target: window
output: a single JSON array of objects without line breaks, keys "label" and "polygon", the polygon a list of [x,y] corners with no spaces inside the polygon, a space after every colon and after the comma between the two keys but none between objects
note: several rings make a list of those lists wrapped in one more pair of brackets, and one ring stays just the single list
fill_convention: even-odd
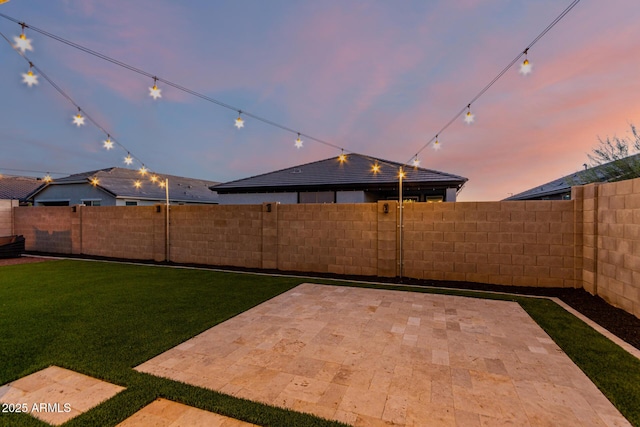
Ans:
[{"label": "window", "polygon": [[125,201],[125,206],[137,206],[138,204],[138,202],[136,201]]},{"label": "window", "polygon": [[302,204],[307,203],[335,203],[335,191],[323,191],[321,192],[302,192],[298,193],[298,202]]},{"label": "window", "polygon": [[69,206],[69,201],[40,201],[42,202],[37,202],[38,205],[43,206]]},{"label": "window", "polygon": [[83,200],[82,203],[86,206],[101,206],[101,200]]},{"label": "window", "polygon": [[438,203],[443,202],[443,197],[441,196],[427,196],[426,198],[425,196],[425,201],[429,203]]}]

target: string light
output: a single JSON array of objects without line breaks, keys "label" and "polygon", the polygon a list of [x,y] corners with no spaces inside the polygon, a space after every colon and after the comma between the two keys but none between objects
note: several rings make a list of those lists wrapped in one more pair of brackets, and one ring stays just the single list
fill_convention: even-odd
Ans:
[{"label": "string light", "polygon": [[53,181],[53,180],[49,173],[48,173],[43,177],[43,181],[48,184],[49,183]]},{"label": "string light", "polygon": [[141,188],[142,184],[141,181],[137,180],[134,183],[134,187],[138,189]]},{"label": "string light", "polygon": [[344,150],[343,149],[341,153],[338,157],[338,160],[341,164],[347,161],[347,157],[344,152]]},{"label": "string light", "polygon": [[435,141],[433,145],[433,149],[437,151],[440,150],[441,146],[439,141],[438,139],[438,135],[436,135]]},{"label": "string light", "polygon": [[103,147],[107,149],[107,150],[111,150],[112,149],[114,145],[113,146],[113,141],[111,140],[109,135],[107,135],[107,139],[104,141],[103,142]]},{"label": "string light", "polygon": [[470,103],[467,107],[468,110],[465,116],[464,120],[466,124],[472,124],[475,120],[475,115],[471,113],[470,108]]},{"label": "string light", "polygon": [[532,65],[529,61],[527,57],[528,52],[528,48],[523,52],[525,56],[525,60],[523,62],[520,66],[519,73],[526,76],[532,72]]},{"label": "string light", "polygon": [[22,28],[22,31],[20,35],[21,36],[14,37],[15,44],[14,47],[18,49],[23,53],[24,53],[28,50],[33,52],[33,48],[31,44],[31,39],[28,39],[25,34],[24,31],[26,25],[23,23],[21,24]]},{"label": "string light", "polygon": [[380,166],[377,162],[372,165],[372,169],[371,169],[374,174],[377,174],[380,170]]},{"label": "string light", "polygon": [[[528,47],[468,104],[467,109],[468,110],[464,118],[465,123],[470,124],[475,121],[475,117],[470,110],[470,105],[489,89],[524,53],[525,59],[522,66],[531,65],[526,57],[527,50],[537,42],[541,38],[571,10],[581,0],[573,0],[571,4],[540,34],[536,38]],[[141,70],[137,69],[122,62],[113,59],[56,36],[33,27],[29,27],[33,30],[52,38],[96,56],[137,73],[151,75]],[[161,81],[186,92],[215,103],[226,108],[235,108],[195,92],[172,83],[161,80]],[[30,42],[24,34],[24,29],[26,24],[21,23],[23,28],[22,33],[19,39],[28,41],[19,43],[16,39],[16,48],[21,49],[24,54],[24,50],[33,50]],[[246,113],[251,117],[270,125],[275,126],[288,131],[293,131],[283,126],[265,119]],[[235,125],[239,129],[245,126],[241,117],[242,111],[236,109],[239,115]],[[78,126],[84,124],[84,118],[79,112],[73,122]],[[341,162],[347,161],[344,152],[338,157]],[[338,148],[332,144],[310,137],[313,140]],[[154,87],[157,88],[157,82],[158,78],[154,76]],[[1,13],[0,16],[13,21],[13,19]],[[430,140],[416,155],[420,153],[432,140]],[[39,69],[44,79],[49,80]],[[448,123],[442,130],[446,129],[449,125]],[[25,45],[22,49],[18,44]],[[158,97],[161,96],[158,88]],[[439,145],[436,138],[436,146]],[[88,117],[91,122],[94,120]]]},{"label": "string light", "polygon": [[143,165],[142,166],[139,170],[139,173],[143,176],[144,176],[148,173],[148,169]]},{"label": "string light", "polygon": [[85,118],[82,116],[81,111],[81,110],[78,106],[78,112],[73,118],[73,124],[74,124],[78,127],[79,127],[85,124]]},{"label": "string light", "polygon": [[151,182],[156,183],[158,180],[158,176],[154,174],[152,176],[151,174],[150,180]]},{"label": "string light", "polygon": [[414,159],[413,162],[413,166],[417,168],[418,167],[420,166],[420,161],[417,154],[416,154]]},{"label": "string light", "polygon": [[406,175],[402,167],[400,167],[399,170],[398,174],[398,178],[404,178]]},{"label": "string light", "polygon": [[[43,78],[61,95],[76,107],[78,111],[76,115],[74,115],[72,123],[79,127],[85,124],[85,121],[88,120],[107,135],[107,139],[103,143],[104,148],[108,150],[112,149],[115,141],[121,148],[126,148],[116,141],[112,140],[108,132],[94,120],[83,112],[80,106],[59,86],[52,80],[41,70],[34,65],[25,54],[20,51],[17,47],[12,45],[8,38],[0,32],[0,37],[2,38],[14,47],[15,51],[23,57],[29,64],[29,72],[23,75],[24,81],[31,86],[33,84],[37,84],[37,77],[33,72],[34,69],[38,71]],[[128,152],[124,160],[127,165],[132,164],[134,159]],[[144,165],[140,172],[144,175],[148,170]],[[53,179],[47,174],[48,175],[44,178],[45,182],[49,182]],[[94,184],[97,183],[97,178],[94,176]],[[7,16],[0,14],[3,18]]]},{"label": "string light", "polygon": [[[273,126],[294,134],[297,133],[295,130],[257,115],[244,112],[237,107],[228,104],[170,81],[159,78],[150,73],[91,49],[46,31],[33,26],[29,26],[30,29],[50,38],[67,45],[123,68],[148,77],[154,79],[154,83],[159,82],[222,107],[239,112],[268,125]],[[328,146],[338,149],[341,148],[336,145],[318,138],[306,135],[306,138],[322,144]],[[18,23],[19,21],[0,12],[0,17]],[[236,126],[239,128],[243,127],[244,120],[236,121]]]},{"label": "string light", "polygon": [[295,142],[295,147],[298,149],[302,148],[303,144],[303,142],[300,137],[300,133],[298,133],[298,136]]},{"label": "string light", "polygon": [[25,83],[30,87],[31,87],[38,84],[38,76],[34,74],[32,70],[34,64],[30,63],[29,62],[30,67],[29,71],[27,73],[23,73],[22,75],[23,79],[23,83]]},{"label": "string light", "polygon": [[[478,99],[496,83],[509,69],[519,61],[522,56],[526,54],[531,47],[532,47],[542,38],[559,22],[581,1],[579,0],[573,0],[541,33],[536,36],[530,44],[526,47],[524,51],[520,53],[505,67],[484,87],[478,92],[468,105],[469,106]],[[458,120],[459,115],[464,113],[465,107],[457,113],[439,130],[438,134],[444,132],[453,123]],[[418,153],[422,152],[433,140],[433,138],[426,142],[418,151]],[[524,65],[531,65],[529,63]]]},{"label": "string light", "polygon": [[91,185],[96,186],[99,184],[99,180],[97,176],[93,176],[90,180]]},{"label": "string light", "polygon": [[153,77],[154,83],[154,85],[148,90],[150,91],[149,95],[155,100],[162,97],[161,93],[161,89],[158,88],[157,83],[157,77]]},{"label": "string light", "polygon": [[160,188],[165,188],[166,186],[166,185],[165,181],[161,181],[163,180],[159,181],[159,184]]},{"label": "string light", "polygon": [[239,110],[238,113],[239,114],[238,117],[235,121],[235,127],[239,129],[243,128],[244,126],[244,121],[241,117],[242,111]]}]

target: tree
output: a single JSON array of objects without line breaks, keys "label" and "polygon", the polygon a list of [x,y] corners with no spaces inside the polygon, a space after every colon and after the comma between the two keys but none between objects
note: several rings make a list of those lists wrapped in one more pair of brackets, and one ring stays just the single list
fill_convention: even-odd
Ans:
[{"label": "tree", "polygon": [[582,173],[584,179],[590,182],[604,181],[609,182],[620,181],[640,177],[640,134],[635,125],[630,124],[631,132],[631,136],[619,137],[615,136],[604,139],[598,137],[599,143],[588,156],[591,163],[591,167]]}]

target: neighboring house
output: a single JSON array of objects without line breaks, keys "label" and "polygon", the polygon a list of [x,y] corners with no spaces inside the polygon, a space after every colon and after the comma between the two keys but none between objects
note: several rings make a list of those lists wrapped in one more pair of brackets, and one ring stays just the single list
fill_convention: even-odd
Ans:
[{"label": "neighboring house", "polygon": [[18,200],[20,205],[28,205],[31,200],[32,193],[44,186],[45,182],[38,178],[15,176],[4,176],[0,175],[0,199],[13,200]]},{"label": "neighboring house", "polygon": [[[607,182],[618,181],[624,179],[624,175],[622,170],[612,162],[589,168],[582,170],[557,179],[509,197],[503,200],[571,200],[571,187],[575,186],[584,185],[593,182]],[[632,163],[640,161],[640,155],[634,155],[622,160]]]},{"label": "neighboring house", "polygon": [[[210,188],[219,194],[219,204],[256,204],[266,202],[279,202],[285,204],[308,203],[353,203],[374,202],[381,200],[398,199],[399,184],[398,171],[403,164],[356,154],[348,154],[344,162],[335,157],[213,186]],[[403,166],[406,175],[403,181],[403,199],[424,202],[455,201],[458,194],[468,179],[457,175],[411,166]],[[374,173],[373,168],[377,164],[380,170]]]},{"label": "neighboring house", "polygon": [[[113,167],[105,169],[80,173],[54,180],[34,193],[32,197],[35,206],[69,206],[73,205],[100,206],[135,206],[152,205],[166,202],[166,190],[158,184],[168,178],[169,186],[169,199],[171,204],[217,204],[217,194],[208,188],[217,182],[166,175],[158,175],[159,180],[152,182],[150,172],[143,176],[139,171],[130,169]],[[136,187],[136,181],[141,185]]]}]

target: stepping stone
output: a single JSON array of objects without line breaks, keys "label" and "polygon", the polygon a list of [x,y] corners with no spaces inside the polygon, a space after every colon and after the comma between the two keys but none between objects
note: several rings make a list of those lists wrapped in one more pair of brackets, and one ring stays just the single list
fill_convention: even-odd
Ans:
[{"label": "stepping stone", "polygon": [[46,368],[0,387],[0,401],[2,408],[14,412],[23,412],[28,413],[34,417],[53,425],[60,425],[94,407],[112,397],[125,388],[115,385],[69,370],[54,366]]},{"label": "stepping stone", "polygon": [[154,426],[161,427],[165,426],[178,427],[195,427],[199,426],[208,427],[240,427],[255,426],[255,425],[179,403],[164,399],[159,398],[119,424],[117,427],[141,427]]}]

